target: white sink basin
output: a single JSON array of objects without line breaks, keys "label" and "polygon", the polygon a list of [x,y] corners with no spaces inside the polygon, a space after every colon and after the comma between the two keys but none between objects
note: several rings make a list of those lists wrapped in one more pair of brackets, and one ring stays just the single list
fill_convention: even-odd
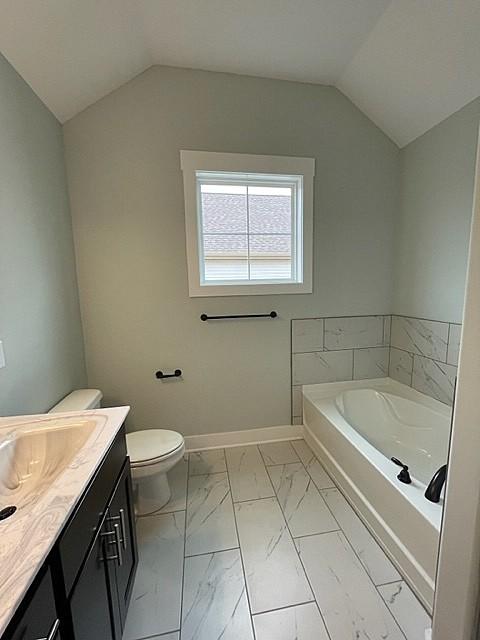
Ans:
[{"label": "white sink basin", "polygon": [[40,422],[27,422],[20,425],[2,439],[0,434],[0,509],[11,505],[20,510],[31,504],[50,488],[52,483],[69,464],[78,451],[86,442],[96,426],[95,420],[84,417],[50,419]]}]

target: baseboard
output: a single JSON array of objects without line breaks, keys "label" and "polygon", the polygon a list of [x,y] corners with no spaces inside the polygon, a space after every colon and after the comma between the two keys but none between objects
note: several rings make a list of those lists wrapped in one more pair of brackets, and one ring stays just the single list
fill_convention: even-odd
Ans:
[{"label": "baseboard", "polygon": [[189,452],[201,450],[215,449],[227,447],[244,446],[254,444],[275,442],[303,438],[303,425],[282,425],[276,426],[236,431],[197,435],[185,436],[186,450]]}]

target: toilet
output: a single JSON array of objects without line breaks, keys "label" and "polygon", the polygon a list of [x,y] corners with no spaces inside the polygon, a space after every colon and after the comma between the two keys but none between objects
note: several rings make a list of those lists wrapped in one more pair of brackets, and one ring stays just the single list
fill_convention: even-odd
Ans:
[{"label": "toilet", "polygon": [[167,504],[170,499],[171,493],[167,473],[172,467],[182,459],[185,451],[185,444],[183,436],[175,431],[159,429],[148,429],[134,432],[127,434],[127,448],[131,463],[134,486],[135,502],[137,515],[147,515],[157,511]]},{"label": "toilet", "polygon": [[[171,493],[167,473],[174,465],[182,459],[185,451],[185,444],[183,436],[175,431],[159,429],[150,429],[130,433],[126,435],[128,455],[130,459],[134,489],[136,513],[140,516],[151,514],[165,506],[170,499]],[[100,408],[103,395],[99,390],[89,389],[80,389],[72,392],[52,408],[49,413],[87,410]]]},{"label": "toilet", "polygon": [[80,389],[72,392],[51,408],[49,413],[54,413],[89,410],[100,408],[101,402],[103,395],[100,390],[92,389]]}]

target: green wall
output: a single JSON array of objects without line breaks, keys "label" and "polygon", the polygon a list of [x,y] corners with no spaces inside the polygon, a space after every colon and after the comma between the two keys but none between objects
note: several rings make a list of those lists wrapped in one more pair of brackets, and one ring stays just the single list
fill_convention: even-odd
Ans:
[{"label": "green wall", "polygon": [[[397,212],[399,149],[339,91],[330,87],[218,73],[155,66],[65,123],[64,131],[89,379],[89,384],[104,390],[107,402],[132,404],[131,422],[136,428],[171,427],[190,434],[285,424],[290,422],[290,319],[312,316],[387,313],[391,312],[393,271],[392,255],[394,218]],[[182,149],[316,157],[314,232],[314,293],[305,295],[261,296],[193,299],[188,297],[182,178],[179,153]],[[258,313],[276,309],[279,320],[209,323],[200,322],[199,314]],[[155,370],[183,369],[185,379],[162,383],[154,378]]]},{"label": "green wall", "polygon": [[480,116],[480,99],[477,99],[430,130],[401,150],[401,188],[400,209],[396,232],[394,302],[393,311],[398,314],[451,322],[461,322],[463,306],[474,189],[475,164]]},{"label": "green wall", "polygon": [[[304,317],[394,313],[454,322],[461,321],[469,236],[480,99],[471,103],[401,151],[339,91],[330,87],[155,66],[76,116],[64,128],[90,386],[103,389],[108,404],[132,403],[132,423],[138,427],[173,427],[190,434],[282,424],[290,419],[290,319]],[[0,414],[43,412],[69,391],[86,383],[71,225],[64,167],[62,131],[58,122],[4,59],[0,57],[0,300],[0,338],[4,343],[8,366],[0,371]],[[188,297],[180,149],[306,156],[316,157],[314,232],[314,294],[196,299]],[[251,313],[278,310],[278,321],[211,324],[198,321],[200,313]],[[154,370],[177,368],[185,370],[184,380],[161,384],[154,377]]]},{"label": "green wall", "polygon": [[62,130],[59,123],[5,59],[0,55],[0,338],[4,344],[7,366],[0,370],[0,415],[44,412],[74,388],[84,386],[86,379],[73,247],[72,232],[65,175]]}]

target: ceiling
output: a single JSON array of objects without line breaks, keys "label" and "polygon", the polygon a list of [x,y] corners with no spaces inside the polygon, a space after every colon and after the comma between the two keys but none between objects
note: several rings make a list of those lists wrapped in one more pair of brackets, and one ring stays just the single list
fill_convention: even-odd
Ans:
[{"label": "ceiling", "polygon": [[344,93],[401,147],[408,143],[480,94],[480,0],[21,0],[0,0],[0,50],[60,120],[65,121],[153,64],[161,64],[335,85]]}]

